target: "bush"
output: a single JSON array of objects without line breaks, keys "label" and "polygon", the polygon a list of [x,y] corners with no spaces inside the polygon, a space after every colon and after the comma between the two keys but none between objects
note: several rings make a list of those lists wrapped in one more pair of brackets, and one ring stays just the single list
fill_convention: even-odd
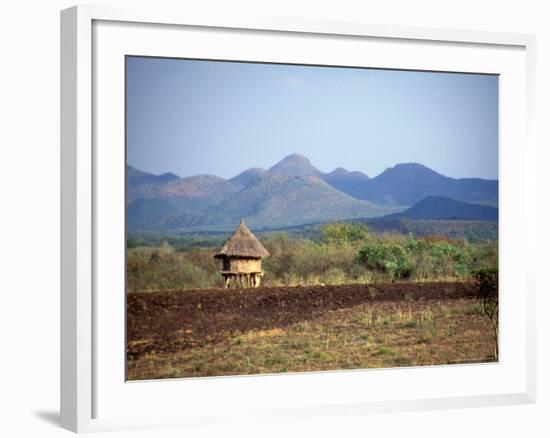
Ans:
[{"label": "bush", "polygon": [[472,278],[474,271],[480,267],[487,267],[498,263],[498,248],[496,242],[473,244],[461,241],[446,239],[416,239],[411,235],[406,237],[398,236],[384,236],[370,239],[359,249],[356,260],[369,270],[385,275],[392,280],[402,279],[431,280],[456,278],[463,279]]},{"label": "bush", "polygon": [[357,258],[362,263],[369,269],[377,270],[389,274],[391,280],[409,278],[411,275],[410,251],[405,246],[391,243],[387,244],[372,242],[368,242],[359,250]]},{"label": "bush", "polygon": [[280,235],[265,241],[265,245],[271,255],[263,261],[263,267],[266,272],[264,284],[271,285],[318,284],[339,284],[348,282],[356,265],[355,261],[356,247],[350,244],[318,242],[310,240],[291,240],[285,235]]},{"label": "bush", "polygon": [[129,251],[127,261],[127,283],[129,291],[142,291],[168,289],[202,288],[219,286],[222,282],[210,250],[192,250],[185,253],[176,252],[168,244],[158,248],[141,248]]}]

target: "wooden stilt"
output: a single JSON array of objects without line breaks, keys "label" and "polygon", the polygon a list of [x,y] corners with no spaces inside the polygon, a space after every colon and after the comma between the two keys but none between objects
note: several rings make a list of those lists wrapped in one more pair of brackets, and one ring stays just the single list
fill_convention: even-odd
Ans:
[{"label": "wooden stilt", "polygon": [[262,272],[236,272],[226,271],[222,273],[223,281],[223,286],[225,289],[236,288],[258,288],[261,284]]}]

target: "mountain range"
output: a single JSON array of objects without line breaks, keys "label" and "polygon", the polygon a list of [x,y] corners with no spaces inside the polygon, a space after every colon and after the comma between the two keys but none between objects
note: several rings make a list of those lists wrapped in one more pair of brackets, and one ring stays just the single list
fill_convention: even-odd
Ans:
[{"label": "mountain range", "polygon": [[[293,153],[268,169],[250,168],[230,179],[225,179],[211,175],[200,175],[181,178],[172,173],[155,175],[127,166],[126,170],[127,192],[127,225],[129,231],[223,230],[232,228],[243,217],[252,228],[266,229],[320,222],[360,218],[370,218],[396,214],[423,215],[419,210],[438,211],[434,204],[441,204],[443,210],[453,210],[459,216],[482,216],[487,213],[478,209],[476,204],[497,205],[499,181],[474,178],[468,179],[456,179],[444,176],[420,164],[415,163],[399,164],[372,178],[361,172],[338,168],[329,173],[324,173],[314,167],[306,157]],[[429,205],[416,205],[416,210],[405,210],[427,198]],[[451,208],[448,200],[458,202]],[[494,219],[494,212],[486,216]]]}]

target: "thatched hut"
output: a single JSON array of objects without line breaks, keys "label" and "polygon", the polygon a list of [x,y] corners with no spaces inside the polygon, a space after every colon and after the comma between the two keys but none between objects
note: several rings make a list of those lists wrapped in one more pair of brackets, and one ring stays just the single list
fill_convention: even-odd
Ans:
[{"label": "thatched hut", "polygon": [[224,287],[259,287],[263,274],[261,264],[262,258],[269,256],[269,253],[260,242],[252,233],[245,224],[242,219],[240,225],[232,236],[228,239],[220,250],[214,257],[222,260],[221,273],[224,279]]}]

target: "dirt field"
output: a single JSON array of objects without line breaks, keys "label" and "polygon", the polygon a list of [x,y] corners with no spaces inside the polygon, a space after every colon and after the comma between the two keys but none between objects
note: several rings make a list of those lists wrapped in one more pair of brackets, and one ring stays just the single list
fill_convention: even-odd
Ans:
[{"label": "dirt field", "polygon": [[194,290],[163,292],[132,293],[127,296],[128,379],[179,377],[358,368],[486,361],[493,360],[494,343],[489,322],[481,312],[475,296],[475,286],[470,283],[392,283],[388,284],[230,290]]}]

